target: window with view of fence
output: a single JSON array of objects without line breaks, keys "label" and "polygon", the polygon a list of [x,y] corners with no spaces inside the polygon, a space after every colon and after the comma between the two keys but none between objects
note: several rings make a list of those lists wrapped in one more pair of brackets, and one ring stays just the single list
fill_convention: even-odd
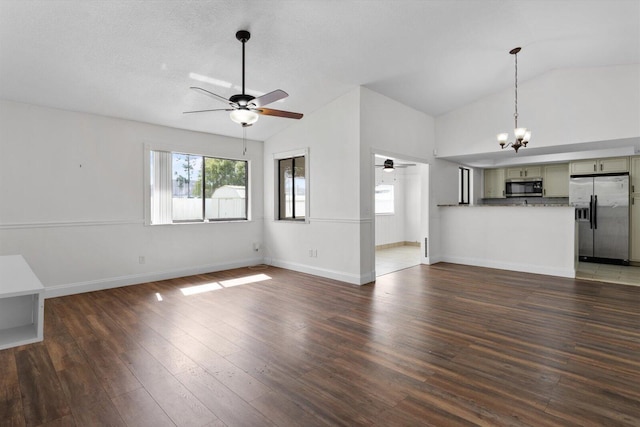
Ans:
[{"label": "window with view of fence", "polygon": [[189,222],[231,220],[246,220],[248,216],[247,209],[248,205],[247,190],[248,165],[247,161],[235,160],[161,151],[151,151],[151,224],[166,224],[180,222]]}]

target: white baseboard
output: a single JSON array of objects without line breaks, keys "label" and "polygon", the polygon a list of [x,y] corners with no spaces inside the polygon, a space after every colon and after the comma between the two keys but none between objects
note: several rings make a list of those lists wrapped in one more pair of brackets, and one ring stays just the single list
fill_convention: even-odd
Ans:
[{"label": "white baseboard", "polygon": [[45,298],[51,298],[81,293],[132,285],[156,281],[207,273],[251,266],[263,263],[263,258],[252,258],[234,262],[205,265],[187,268],[137,274],[100,279],[88,281],[57,285],[45,287]]},{"label": "white baseboard", "polygon": [[433,256],[426,257],[424,260],[424,264],[429,265],[431,265],[435,264],[439,262],[443,262],[442,258],[438,255],[438,256],[431,255]]},{"label": "white baseboard", "polygon": [[274,266],[300,272],[327,278],[357,285],[363,285],[375,281],[375,271],[365,275],[356,275],[317,267],[275,259],[271,259],[269,263]]},{"label": "white baseboard", "polygon": [[563,268],[548,267],[544,266],[515,263],[508,263],[497,261],[482,259],[459,257],[452,257],[447,255],[439,257],[439,262],[445,262],[491,268],[504,270],[517,271],[529,273],[571,278],[575,278],[575,267]]}]

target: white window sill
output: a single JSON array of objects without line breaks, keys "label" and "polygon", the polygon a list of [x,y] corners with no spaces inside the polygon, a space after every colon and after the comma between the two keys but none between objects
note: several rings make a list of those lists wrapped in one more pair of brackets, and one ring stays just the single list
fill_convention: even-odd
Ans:
[{"label": "white window sill", "polygon": [[219,220],[217,221],[193,221],[177,222],[162,224],[156,224],[148,223],[145,225],[152,226],[169,226],[192,225],[215,224],[243,223],[248,223],[255,222],[252,220]]}]

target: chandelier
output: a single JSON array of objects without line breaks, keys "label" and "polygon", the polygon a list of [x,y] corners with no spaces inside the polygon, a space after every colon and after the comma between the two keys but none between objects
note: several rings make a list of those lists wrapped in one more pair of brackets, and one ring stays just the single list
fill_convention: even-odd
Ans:
[{"label": "chandelier", "polygon": [[531,131],[530,131],[523,127],[518,127],[518,78],[517,55],[521,50],[520,46],[512,49],[509,53],[515,56],[515,112],[514,116],[515,124],[514,130],[515,142],[506,143],[509,137],[508,133],[501,133],[497,135],[498,142],[502,149],[511,145],[517,153],[519,148],[527,146],[531,136]]}]

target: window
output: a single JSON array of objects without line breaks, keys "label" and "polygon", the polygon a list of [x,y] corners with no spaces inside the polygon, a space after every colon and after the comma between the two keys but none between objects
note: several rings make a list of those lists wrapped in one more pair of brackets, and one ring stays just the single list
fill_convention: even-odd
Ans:
[{"label": "window", "polygon": [[162,151],[151,151],[150,167],[151,175],[151,224],[158,224],[229,220],[247,220],[248,203],[247,192],[248,162],[181,153],[173,153]]},{"label": "window", "polygon": [[459,167],[459,204],[469,204],[470,194],[470,170],[467,168]]},{"label": "window", "polygon": [[278,176],[278,220],[305,220],[306,210],[306,171],[305,156],[298,156],[277,160]]},{"label": "window", "polygon": [[375,186],[375,214],[394,214],[394,185],[390,184],[380,184]]}]

